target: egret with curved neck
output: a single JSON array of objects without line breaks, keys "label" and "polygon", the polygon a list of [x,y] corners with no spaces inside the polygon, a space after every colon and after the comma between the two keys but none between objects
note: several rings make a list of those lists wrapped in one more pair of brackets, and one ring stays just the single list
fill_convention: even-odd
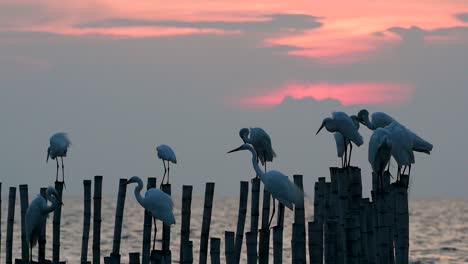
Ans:
[{"label": "egret with curved neck", "polygon": [[270,192],[273,198],[273,210],[268,226],[270,227],[273,217],[275,213],[275,199],[291,210],[293,210],[293,206],[303,202],[303,198],[302,200],[303,193],[294,183],[290,181],[288,177],[279,171],[271,170],[264,173],[258,164],[257,159],[257,154],[253,146],[249,144],[244,144],[239,147],[228,152],[230,153],[243,150],[247,150],[251,152],[252,156],[252,164],[255,171],[267,190]]},{"label": "egret with curved neck", "polygon": [[267,132],[263,129],[258,127],[254,127],[252,128],[243,128],[239,131],[239,135],[244,142],[252,145],[257,154],[257,164],[259,160],[263,166],[264,164],[264,170],[266,173],[266,166],[267,162],[272,162],[276,155],[276,154],[272,147],[271,139]]}]

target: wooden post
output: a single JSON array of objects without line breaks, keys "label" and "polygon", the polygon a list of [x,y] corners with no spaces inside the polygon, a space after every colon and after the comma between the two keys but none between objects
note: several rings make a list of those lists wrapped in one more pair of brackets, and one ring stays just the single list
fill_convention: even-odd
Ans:
[{"label": "wooden post", "polygon": [[360,253],[361,251],[360,258],[360,262],[361,264],[365,264],[369,263],[368,250],[369,249],[368,242],[367,218],[368,210],[369,198],[363,198],[365,199],[361,199],[360,208],[360,215],[359,213],[360,221]]},{"label": "wooden post", "polygon": [[337,239],[336,235],[337,227],[337,220],[333,219],[327,219],[325,223],[325,248],[324,252],[325,258],[325,263],[329,264],[333,264],[337,263],[336,255]]},{"label": "wooden post", "polygon": [[323,229],[325,217],[325,207],[328,202],[325,196],[326,192],[327,185],[326,187],[325,177],[320,177],[315,184],[314,189],[315,190],[314,195],[314,223],[313,227],[317,237],[312,238],[309,234],[309,241],[314,238],[314,243],[318,243],[317,248],[318,246],[317,259],[314,260],[318,263],[323,263],[323,253],[324,249],[323,236]]},{"label": "wooden post", "polygon": [[94,209],[93,222],[93,242],[92,251],[93,259],[92,264],[100,264],[100,255],[101,221],[101,211],[102,189],[102,184],[103,176],[94,176],[94,196],[93,198],[94,202],[93,211]]},{"label": "wooden post", "polygon": [[273,198],[273,202],[277,202],[277,210],[276,215],[277,213],[277,226],[278,226],[282,228],[284,227],[284,216],[285,206],[278,201],[274,199]]},{"label": "wooden post", "polygon": [[269,262],[269,246],[270,234],[270,230],[268,226],[268,223],[270,215],[270,193],[264,188],[263,192],[262,213],[262,227],[260,231],[259,246],[259,264],[268,264]]},{"label": "wooden post", "polygon": [[15,210],[16,192],[16,188],[14,187],[10,187],[9,190],[9,197],[7,221],[7,225],[6,244],[6,264],[12,264],[12,257],[13,237],[13,232],[14,220]]},{"label": "wooden post", "polygon": [[336,228],[336,242],[335,246],[336,254],[335,258],[337,264],[344,264],[346,255],[345,249],[345,240],[344,221],[345,207],[347,203],[347,193],[346,176],[343,169],[339,168],[330,168],[331,177],[332,181],[332,190],[336,202],[335,206]]},{"label": "wooden post", "polygon": [[226,231],[225,234],[225,263],[229,264],[233,264],[234,262],[234,241],[235,233],[233,232]]},{"label": "wooden post", "polygon": [[129,253],[129,264],[140,264],[140,253],[138,252],[132,252],[134,253]]},{"label": "wooden post", "polygon": [[185,264],[189,264],[193,263],[193,242],[189,240],[190,241],[186,241],[183,246],[184,247],[183,252],[183,259],[182,263]]},{"label": "wooden post", "polygon": [[[38,258],[39,262],[45,261],[45,255],[46,237],[46,226],[45,224],[42,228],[38,241]],[[46,194],[47,188],[40,188],[40,194],[45,200],[46,198]]]},{"label": "wooden post", "polygon": [[[55,263],[59,263],[60,261],[60,233],[61,217],[61,213],[62,207],[60,206],[54,210],[53,221],[53,240],[52,245],[53,243],[52,254],[52,262]],[[55,188],[58,194],[60,200],[62,200],[63,184],[65,183],[57,181],[55,183]]]},{"label": "wooden post", "polygon": [[256,237],[257,239],[256,232],[249,231],[251,232],[246,232],[246,237],[247,257],[247,264],[253,264],[257,263],[256,246]]},{"label": "wooden post", "polygon": [[397,238],[395,252],[396,250],[396,263],[400,264],[408,264],[409,258],[409,220],[408,197],[408,193],[407,191],[409,179],[409,175],[400,175],[400,181],[396,185],[396,193],[395,198],[397,207],[396,208],[397,219],[396,226],[396,231],[398,234]]},{"label": "wooden post", "polygon": [[181,214],[182,214],[181,226],[180,247],[180,262],[182,262],[183,258],[183,246],[185,242],[189,241],[190,237],[190,226],[191,208],[192,196],[192,192],[193,186],[183,185],[182,200]]},{"label": "wooden post", "polygon": [[[292,247],[293,252],[292,257],[293,255],[293,260],[297,259],[297,262],[293,261],[293,263],[306,263],[306,246],[305,242],[306,238],[305,225],[304,199],[305,197],[301,194],[300,200],[295,204],[294,213],[294,220],[292,238],[292,243],[295,247]],[[303,175],[293,175],[294,182],[299,188],[303,193]]]},{"label": "wooden post", "polygon": [[273,263],[276,264],[282,264],[283,262],[282,258],[283,244],[283,230],[282,226],[273,226]]},{"label": "wooden post", "polygon": [[91,180],[85,180],[83,181],[84,191],[84,205],[83,226],[82,242],[81,257],[81,264],[85,264],[88,263],[87,259],[88,251],[89,233],[90,229],[91,209]]},{"label": "wooden post", "polygon": [[360,264],[360,259],[359,255],[360,249],[361,244],[359,239],[360,235],[360,229],[358,220],[354,215],[350,214],[345,217],[345,224],[347,252],[347,263],[354,264]]},{"label": "wooden post", "polygon": [[368,202],[366,215],[367,227],[368,254],[369,264],[377,264],[376,251],[377,240],[376,237],[376,213],[375,202]]},{"label": "wooden post", "polygon": [[322,232],[323,228],[321,228],[320,223],[314,221],[308,223],[308,230],[309,238],[308,242],[309,248],[309,257],[310,263],[323,263],[323,259],[321,262],[321,257],[320,253],[323,252],[322,244],[320,243],[320,239],[323,234]]},{"label": "wooden post", "polygon": [[212,237],[210,240],[210,252],[211,264],[220,264],[220,243],[221,239]]},{"label": "wooden post", "polygon": [[235,245],[235,260],[234,258],[235,263],[239,263],[242,247],[243,241],[243,237],[245,222],[246,215],[247,211],[248,195],[248,182],[246,181],[241,181],[240,186],[240,193],[239,206],[237,226],[236,232]]},{"label": "wooden post", "polygon": [[250,182],[252,182],[252,186],[251,209],[251,218],[250,231],[254,237],[256,238],[251,240],[252,245],[251,250],[251,254],[257,256],[257,242],[259,219],[259,205],[260,199],[259,201],[260,191],[260,180],[259,178],[255,178]]},{"label": "wooden post", "polygon": [[122,229],[123,218],[125,201],[126,196],[127,184],[127,179],[121,178],[119,181],[119,186],[115,216],[114,234],[113,241],[113,245],[111,255],[110,254],[111,263],[119,264],[121,256],[120,255],[120,245]]},{"label": "wooden post", "polygon": [[[144,214],[143,236],[142,249],[142,264],[149,264],[150,258],[151,239],[152,235],[152,225],[153,221],[151,213],[145,209]],[[147,190],[151,189],[156,187],[156,178],[150,176],[147,180]],[[182,243],[180,246],[183,247]]]},{"label": "wooden post", "polygon": [[[170,248],[170,225],[165,225],[163,222],[162,242],[162,251],[164,259],[166,263],[172,263],[172,256]],[[170,196],[171,196],[171,184],[163,184],[162,187],[162,191]]]},{"label": "wooden post", "polygon": [[22,261],[24,262],[28,262],[29,260],[29,242],[27,241],[26,234],[25,217],[27,209],[29,204],[28,197],[28,186],[24,184],[20,185],[19,186],[20,197],[21,213],[21,234],[22,256]]},{"label": "wooden post", "polygon": [[206,264],[207,262],[208,245],[209,233],[212,212],[213,198],[214,193],[215,183],[211,182],[206,183],[205,196],[203,216],[202,227],[201,232],[200,243],[199,264]]}]

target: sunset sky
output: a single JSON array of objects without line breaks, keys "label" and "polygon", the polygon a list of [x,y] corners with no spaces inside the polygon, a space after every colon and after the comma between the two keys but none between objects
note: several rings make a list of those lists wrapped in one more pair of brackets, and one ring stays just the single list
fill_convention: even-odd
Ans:
[{"label": "sunset sky", "polygon": [[[181,161],[174,169],[174,185],[194,184],[197,195],[202,193],[203,181],[215,181],[220,194],[236,195],[238,180],[249,180],[253,174],[248,153],[225,155],[226,151],[242,143],[237,133],[241,127],[263,126],[270,134],[279,159],[271,166],[288,174],[303,173],[312,193],[313,181],[328,174],[328,166],[338,166],[333,138],[329,133],[313,135],[323,119],[337,109],[352,114],[365,107],[371,111],[385,111],[435,145],[433,155],[416,155],[412,192],[417,197],[465,197],[468,178],[466,167],[468,95],[468,0],[390,0],[264,1],[260,0],[146,1],[87,0],[79,1],[34,0],[0,0],[0,122],[2,126],[0,144],[1,181],[7,186],[28,183],[35,189],[52,183],[55,165],[45,163],[49,135],[58,131],[69,132],[73,144],[66,162],[66,171],[70,178],[69,193],[80,194],[82,180],[97,174],[105,175],[107,192],[112,194],[119,178],[135,175],[154,176],[162,173],[162,165],[155,155],[155,146],[164,143],[173,146]],[[367,187],[370,169],[366,144],[357,150],[355,164],[361,166]],[[361,127],[362,134],[368,140],[371,132]]]}]

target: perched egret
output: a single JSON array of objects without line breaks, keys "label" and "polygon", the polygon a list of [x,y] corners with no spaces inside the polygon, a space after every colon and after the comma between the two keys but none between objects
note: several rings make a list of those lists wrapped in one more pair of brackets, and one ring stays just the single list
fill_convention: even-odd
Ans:
[{"label": "perched egret", "polygon": [[61,159],[62,167],[62,182],[64,182],[64,168],[63,157],[66,157],[68,148],[71,144],[71,142],[68,137],[66,133],[55,133],[50,139],[50,145],[47,150],[47,157],[46,162],[48,162],[49,157],[56,160],[57,167],[56,174],[56,181],[58,181],[59,168],[59,164],[58,157],[62,158]]},{"label": "perched egret", "polygon": [[134,194],[136,199],[141,206],[146,210],[150,212],[153,218],[154,225],[153,250],[155,249],[156,233],[156,219],[160,220],[167,225],[171,225],[176,223],[175,218],[173,212],[173,201],[169,195],[156,188],[152,188],[146,191],[144,199],[141,194],[143,187],[143,183],[141,179],[137,176],[132,176],[127,182],[127,184],[134,183],[138,183],[134,190]]},{"label": "perched egret", "polygon": [[[366,109],[362,109],[358,114],[358,120],[370,129],[373,130],[380,127],[384,127],[395,121],[396,122],[396,120],[387,114],[382,112],[374,112],[372,115],[372,122],[369,118],[369,113]],[[420,137],[415,133],[408,129],[408,130],[411,135],[413,142],[413,151],[427,153],[425,154],[430,154],[434,146],[429,142],[425,140]]]},{"label": "perched egret", "polygon": [[257,154],[258,160],[264,165],[264,169],[266,173],[266,162],[272,162],[276,155],[272,147],[271,140],[270,136],[261,128],[257,127],[247,129],[249,128],[242,128],[239,132],[239,134],[244,143],[251,144],[254,148]]},{"label": "perched egret", "polygon": [[346,113],[342,112],[332,112],[332,118],[325,118],[322,123],[320,127],[316,133],[317,134],[325,127],[327,131],[332,132],[339,132],[343,137],[345,158],[345,162],[344,162],[346,166],[350,166],[350,158],[347,162],[346,159],[347,146],[346,142],[349,141],[350,151],[349,157],[351,157],[352,147],[351,142],[359,146],[363,145],[363,140],[362,136],[358,133],[358,127],[354,124],[353,119],[349,117]]},{"label": "perched egret", "polygon": [[[63,204],[59,199],[59,195],[55,188],[49,186],[46,191],[46,195],[47,201],[43,196],[39,195],[33,200],[26,211],[25,218],[26,238],[29,244],[30,252],[30,261],[32,264],[32,249],[37,243],[42,229],[46,222],[49,213],[53,212],[56,209]],[[53,203],[48,207],[47,200]]]},{"label": "perched egret", "polygon": [[[336,145],[337,151],[337,155],[342,161],[342,167],[344,167],[347,165],[345,160],[346,156],[345,150],[346,146],[351,144],[350,140],[347,139],[346,142],[342,134],[338,132],[336,132],[335,134],[334,132],[334,137]],[[359,131],[360,125],[360,123],[357,116],[355,115],[350,116],[350,117],[357,128]],[[351,153],[349,153],[349,160],[351,160]],[[349,147],[352,148],[352,147],[353,146]]]},{"label": "perched egret", "polygon": [[368,159],[372,167],[373,172],[376,174],[379,181],[379,185],[382,189],[383,185],[383,181],[382,177],[386,167],[390,160],[392,151],[392,137],[390,132],[385,128],[377,128],[373,133],[370,139],[369,144],[368,155]]},{"label": "perched egret", "polygon": [[[168,179],[167,180],[167,184],[169,184],[169,180],[170,166],[169,167],[170,162],[177,164],[177,161],[176,156],[173,150],[167,145],[161,144],[163,145],[159,145],[156,149],[158,158],[162,160],[164,167],[164,175],[160,186],[162,186],[167,172]],[[167,168],[165,162],[165,161],[167,161]]]},{"label": "perched egret", "polygon": [[276,199],[285,206],[293,211],[293,206],[303,201],[300,197],[304,195],[302,191],[292,182],[290,181],[288,177],[279,171],[271,170],[267,172],[263,172],[259,166],[257,160],[257,154],[253,146],[249,144],[244,144],[239,147],[228,152],[229,153],[244,150],[249,150],[252,154],[252,164],[255,171],[264,185],[266,190],[270,192],[273,198],[273,211],[268,226],[270,226],[275,212],[275,199]]},{"label": "perched egret", "polygon": [[399,176],[405,173],[406,169],[409,168],[408,176],[411,171],[411,166],[415,161],[413,151],[413,139],[412,135],[409,130],[399,123],[394,121],[384,128],[390,133],[390,138],[392,143],[392,147],[391,154],[396,161],[398,165],[397,180],[399,180]]}]

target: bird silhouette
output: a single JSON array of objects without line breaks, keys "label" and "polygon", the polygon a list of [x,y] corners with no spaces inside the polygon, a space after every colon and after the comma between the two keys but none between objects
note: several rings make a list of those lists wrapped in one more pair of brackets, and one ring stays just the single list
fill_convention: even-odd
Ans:
[{"label": "bird silhouette", "polygon": [[[59,195],[54,187],[49,187],[46,191],[46,200],[43,196],[39,195],[31,202],[26,212],[25,216],[25,220],[26,238],[29,244],[30,252],[30,261],[32,264],[32,249],[37,243],[42,229],[46,223],[47,218],[49,213],[53,212],[56,209],[63,204],[59,199]],[[50,206],[47,204],[47,200],[51,202],[52,203]]]},{"label": "bird silhouette", "polygon": [[373,171],[378,178],[379,185],[383,190],[383,175],[385,168],[389,162],[391,157],[392,149],[392,139],[391,132],[384,128],[377,128],[373,133],[371,137],[369,142],[368,155],[368,160],[370,163]]},{"label": "bird silhouette", "polygon": [[62,132],[53,135],[50,139],[50,145],[47,150],[47,157],[46,162],[48,162],[49,157],[54,160],[55,158],[57,166],[56,173],[56,181],[58,181],[59,168],[59,164],[58,157],[62,158],[61,159],[62,167],[62,182],[65,182],[64,177],[64,166],[63,157],[67,156],[68,147],[71,145],[71,141],[69,139],[67,134]]},{"label": "bird silhouette", "polygon": [[141,192],[143,188],[143,183],[141,179],[137,176],[132,176],[127,182],[127,184],[138,183],[134,190],[134,194],[136,199],[141,206],[146,210],[150,212],[153,218],[154,227],[153,246],[153,250],[155,249],[156,235],[157,232],[156,227],[156,219],[160,220],[166,225],[171,225],[176,223],[175,218],[173,212],[173,202],[171,197],[167,194],[156,188],[151,188],[147,190],[144,197],[142,197]]},{"label": "bird silhouette", "polygon": [[239,135],[245,144],[246,143],[251,144],[254,148],[257,154],[258,159],[264,167],[266,173],[266,162],[272,162],[276,155],[276,154],[272,147],[271,139],[264,129],[257,127],[247,129],[249,128],[243,128],[239,131]]},{"label": "bird silhouette", "polygon": [[[169,184],[170,163],[171,162],[177,165],[177,161],[176,156],[173,150],[167,145],[162,144],[162,145],[157,146],[156,151],[157,149],[157,154],[158,158],[162,160],[164,167],[164,174],[160,187],[162,186],[166,175],[166,172],[168,177],[167,182],[167,184]],[[167,160],[167,168],[165,163]]]},{"label": "bird silhouette", "polygon": [[[349,158],[350,159],[346,160],[347,154],[345,150],[346,150],[347,145],[351,145],[350,150],[352,148],[351,141],[348,139],[345,140],[342,134],[338,132],[336,132],[335,134],[334,132],[334,137],[336,145],[337,151],[337,156],[341,159],[343,168],[347,166],[349,163],[351,159],[351,151],[349,154]],[[352,119],[353,123],[357,128],[359,131],[360,125],[360,123],[357,116],[353,115],[349,117]]]},{"label": "bird silhouette", "polygon": [[290,181],[288,177],[282,173],[278,171],[272,170],[265,172],[259,167],[257,160],[257,154],[253,146],[249,144],[244,144],[239,147],[228,152],[229,153],[238,151],[247,150],[251,152],[252,156],[252,164],[255,171],[260,179],[264,183],[265,189],[269,191],[273,198],[273,210],[268,226],[270,227],[273,217],[275,213],[275,199],[285,206],[291,210],[293,210],[293,205],[297,205],[299,203],[303,203],[301,198],[304,194],[294,183]]}]

